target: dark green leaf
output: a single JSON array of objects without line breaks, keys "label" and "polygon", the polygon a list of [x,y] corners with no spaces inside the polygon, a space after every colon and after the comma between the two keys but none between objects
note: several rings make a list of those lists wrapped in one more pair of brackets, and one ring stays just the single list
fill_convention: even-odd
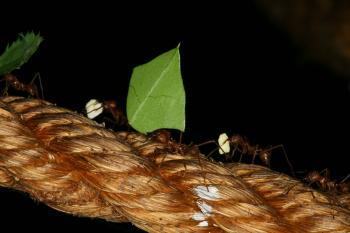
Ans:
[{"label": "dark green leaf", "polygon": [[21,34],[19,39],[6,48],[5,52],[0,56],[0,75],[7,73],[9,73],[14,70],[20,68],[23,64],[27,62],[30,57],[32,56],[39,46],[43,39],[40,35],[36,35],[32,32],[30,32],[25,35]]}]

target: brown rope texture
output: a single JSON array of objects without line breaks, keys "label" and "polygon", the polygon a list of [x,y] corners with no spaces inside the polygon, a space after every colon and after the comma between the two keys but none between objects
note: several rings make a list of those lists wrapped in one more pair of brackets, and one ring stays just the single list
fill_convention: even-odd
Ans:
[{"label": "brown rope texture", "polygon": [[340,232],[350,232],[350,198],[348,194],[337,196],[314,190],[299,181],[261,166],[238,164],[221,164],[210,161],[195,150],[172,150],[168,145],[156,142],[150,138],[137,133],[111,131],[79,114],[41,100],[16,97],[1,97],[0,102],[0,185],[29,193],[34,198],[57,210],[80,216],[95,217],[117,222],[129,221],[138,227],[148,232],[257,232],[261,233]]}]

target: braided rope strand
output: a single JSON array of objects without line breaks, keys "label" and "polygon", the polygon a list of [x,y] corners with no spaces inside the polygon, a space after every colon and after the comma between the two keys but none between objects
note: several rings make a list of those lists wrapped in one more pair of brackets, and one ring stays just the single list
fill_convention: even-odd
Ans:
[{"label": "braided rope strand", "polygon": [[284,232],[350,232],[349,195],[344,195],[338,198],[316,191],[289,177],[258,166],[237,164],[224,165],[208,161],[203,155],[195,151],[176,152],[168,149],[166,145],[152,141],[152,139],[137,133],[111,131],[81,115],[41,100],[16,97],[1,97],[0,102],[0,186],[16,189],[29,193],[32,197],[57,210],[76,215],[104,219],[117,222],[129,221],[138,227],[149,232],[267,232],[271,233]]}]

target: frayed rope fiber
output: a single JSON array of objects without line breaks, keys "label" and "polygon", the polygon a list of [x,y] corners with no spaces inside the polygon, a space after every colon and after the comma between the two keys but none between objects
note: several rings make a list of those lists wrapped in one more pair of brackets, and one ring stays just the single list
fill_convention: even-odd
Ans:
[{"label": "frayed rope fiber", "polygon": [[79,114],[42,100],[8,96],[0,98],[0,186],[11,188],[29,193],[33,198],[40,201],[57,210],[80,216],[99,218],[116,222],[130,222],[148,232],[237,232],[241,233],[256,232],[263,233],[350,232],[350,199],[349,194],[335,196],[312,189],[299,181],[261,166],[241,164],[221,164],[209,161],[196,150],[171,151],[166,144],[157,142],[146,136],[135,132],[116,132],[109,130]]}]

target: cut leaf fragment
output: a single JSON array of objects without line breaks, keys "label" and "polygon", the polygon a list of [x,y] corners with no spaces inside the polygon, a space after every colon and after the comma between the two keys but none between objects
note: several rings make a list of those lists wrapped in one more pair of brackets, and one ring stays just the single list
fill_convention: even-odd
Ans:
[{"label": "cut leaf fragment", "polygon": [[220,134],[218,139],[219,149],[219,153],[222,154],[226,154],[230,152],[230,146],[229,139],[226,133],[221,133],[223,134]]},{"label": "cut leaf fragment", "polygon": [[127,101],[127,115],[129,123],[133,128],[142,133],[147,133],[162,128],[168,128],[177,129],[181,131],[185,131],[185,93],[181,75],[179,46],[159,56],[147,63],[134,68],[129,87]]},{"label": "cut leaf fragment", "polygon": [[31,56],[35,53],[43,39],[39,34],[37,35],[32,32],[25,34],[26,35],[21,34],[19,39],[6,48],[4,53],[0,57],[0,75],[8,73],[16,69],[19,69],[22,65],[28,61]]},{"label": "cut leaf fragment", "polygon": [[102,103],[95,99],[91,99],[85,106],[85,111],[86,109],[87,116],[89,119],[93,119],[95,118],[103,112],[103,107]]}]

